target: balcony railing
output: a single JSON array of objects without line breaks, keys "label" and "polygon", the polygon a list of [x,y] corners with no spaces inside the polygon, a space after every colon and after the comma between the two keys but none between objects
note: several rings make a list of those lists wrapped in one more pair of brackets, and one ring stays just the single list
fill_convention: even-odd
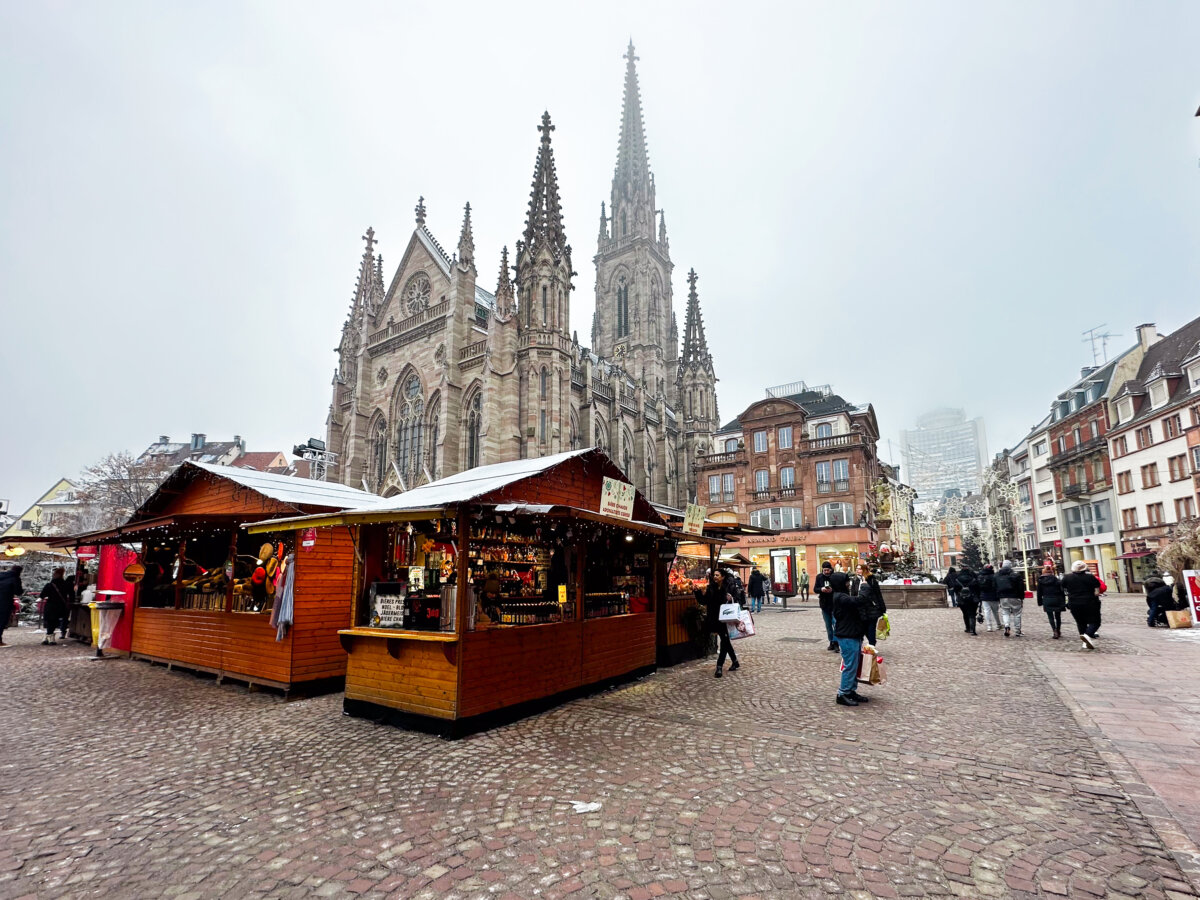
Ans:
[{"label": "balcony railing", "polygon": [[701,457],[697,457],[696,461],[698,469],[726,466],[733,464],[746,464],[746,455],[744,450],[726,452],[711,454]]},{"label": "balcony railing", "polygon": [[1105,448],[1107,441],[1106,436],[1099,436],[1087,440],[1060,452],[1056,450],[1052,452],[1048,463],[1049,467],[1056,467],[1074,459]]},{"label": "balcony railing", "polygon": [[830,437],[803,439],[795,441],[795,449],[797,453],[813,453],[844,449],[852,447],[861,446],[865,443],[863,435],[856,433],[840,435]]},{"label": "balcony railing", "polygon": [[483,355],[486,347],[486,339],[473,343],[460,349],[458,355],[460,363],[478,356]]},{"label": "balcony railing", "polygon": [[384,328],[370,334],[368,338],[368,347],[372,347],[413,329],[433,319],[445,316],[449,309],[451,303],[447,300],[427,308],[401,321],[390,324]]},{"label": "balcony railing", "polygon": [[1080,484],[1068,484],[1063,489],[1063,495],[1066,497],[1077,497],[1082,496],[1087,492],[1086,485]]}]

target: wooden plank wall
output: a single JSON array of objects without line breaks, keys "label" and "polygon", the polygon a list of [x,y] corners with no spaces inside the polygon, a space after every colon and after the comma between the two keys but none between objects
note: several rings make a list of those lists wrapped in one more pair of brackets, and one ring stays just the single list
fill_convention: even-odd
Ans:
[{"label": "wooden plank wall", "polygon": [[582,659],[582,678],[580,684],[587,685],[618,677],[646,666],[654,666],[656,659],[656,642],[655,619],[653,613],[629,615],[588,620],[583,623]]},{"label": "wooden plank wall", "polygon": [[674,595],[667,598],[666,609],[665,646],[673,646],[689,642],[690,637],[683,622],[683,612],[696,604],[695,597],[690,595]]},{"label": "wooden plank wall", "polygon": [[310,549],[296,548],[295,578],[291,681],[296,682],[346,675],[347,655],[340,642],[337,631],[352,625],[352,612],[355,594],[354,573],[354,548],[349,528],[340,527],[316,529],[316,545]]},{"label": "wooden plank wall", "polygon": [[291,682],[292,634],[288,635],[283,642],[277,642],[267,614],[208,612],[141,607],[135,610],[131,648],[132,653],[247,677],[286,684]]},{"label": "wooden plank wall", "polygon": [[547,625],[489,629],[463,635],[463,654],[458,717],[463,718],[550,696],[582,685],[582,646],[583,623],[576,622]]},{"label": "wooden plank wall", "polygon": [[[346,674],[345,697],[349,700],[364,701],[417,714],[443,719],[455,719],[457,693],[457,667],[454,661],[459,644],[451,643],[369,637],[352,637]],[[390,643],[397,652],[395,658],[387,652]]]},{"label": "wooden plank wall", "polygon": [[176,495],[168,499],[160,510],[154,515],[206,515],[233,514],[253,516],[261,512],[266,519],[270,514],[295,515],[295,507],[277,501],[223,478],[197,476]]}]

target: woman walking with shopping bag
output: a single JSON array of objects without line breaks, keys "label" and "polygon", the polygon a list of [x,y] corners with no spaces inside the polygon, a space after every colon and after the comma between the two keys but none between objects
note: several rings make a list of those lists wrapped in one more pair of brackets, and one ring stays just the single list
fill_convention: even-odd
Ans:
[{"label": "woman walking with shopping bag", "polygon": [[721,621],[721,606],[733,605],[735,608],[739,606],[727,590],[726,583],[727,574],[725,570],[718,569],[713,572],[707,589],[703,594],[697,589],[696,598],[704,604],[706,612],[705,626],[707,631],[718,636],[719,649],[714,678],[723,678],[723,667],[727,655],[731,661],[730,672],[735,671],[741,667],[729,637],[728,623]]}]

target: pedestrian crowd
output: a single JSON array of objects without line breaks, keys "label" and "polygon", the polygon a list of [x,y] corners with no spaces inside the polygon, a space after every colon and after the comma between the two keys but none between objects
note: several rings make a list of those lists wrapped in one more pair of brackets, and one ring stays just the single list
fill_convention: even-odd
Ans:
[{"label": "pedestrian crowd", "polygon": [[[86,572],[77,583],[75,575],[65,576],[65,567],[57,567],[52,570],[51,578],[40,590],[38,603],[39,611],[39,628],[44,628],[46,632],[42,645],[57,645],[59,636],[65,640],[70,620],[72,605],[90,591]],[[23,570],[21,566],[14,566],[0,572],[0,647],[8,646],[3,639],[5,628],[16,626],[21,608],[21,596],[25,590],[21,577]]]}]

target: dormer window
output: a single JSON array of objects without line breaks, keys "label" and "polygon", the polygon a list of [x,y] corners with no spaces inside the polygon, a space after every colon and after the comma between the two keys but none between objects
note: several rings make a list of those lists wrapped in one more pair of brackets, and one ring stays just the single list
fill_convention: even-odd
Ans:
[{"label": "dormer window", "polygon": [[1187,377],[1191,392],[1195,393],[1200,392],[1200,361],[1186,369]]},{"label": "dormer window", "polygon": [[1133,417],[1133,404],[1131,398],[1127,397],[1119,401],[1117,405],[1117,413],[1118,421],[1122,423],[1130,421]]},{"label": "dormer window", "polygon": [[1166,380],[1159,380],[1150,386],[1149,390],[1150,404],[1151,408],[1156,408],[1165,404],[1168,399],[1168,392]]}]

